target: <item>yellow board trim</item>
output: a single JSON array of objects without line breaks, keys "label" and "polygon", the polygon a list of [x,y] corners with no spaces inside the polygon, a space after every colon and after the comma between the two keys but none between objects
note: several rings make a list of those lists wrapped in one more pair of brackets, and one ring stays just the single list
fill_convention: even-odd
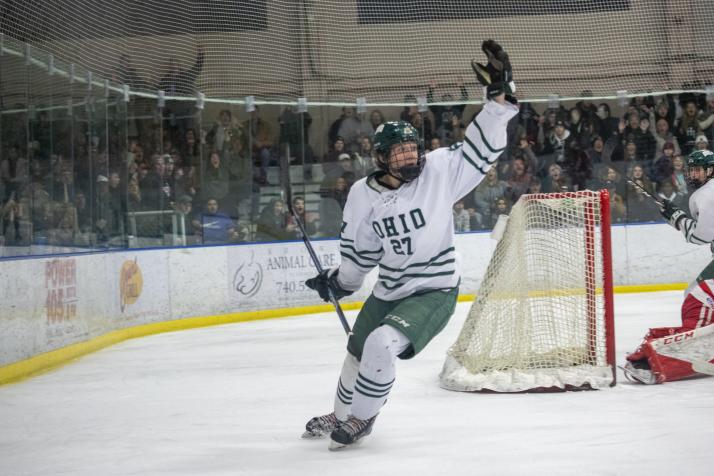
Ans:
[{"label": "yellow board trim", "polygon": [[[331,304],[244,312],[182,319],[154,323],[113,331],[93,339],[34,356],[0,368],[0,385],[17,382],[38,374],[52,370],[83,356],[129,339],[162,333],[225,324],[270,319],[299,315],[330,312],[334,309]],[[623,286],[615,286],[614,293],[634,293],[679,290],[686,289],[687,283],[675,283],[673,284],[662,284]],[[343,310],[358,310],[363,306],[361,302],[342,303]],[[475,294],[463,294],[458,297],[459,302],[474,301]]]}]

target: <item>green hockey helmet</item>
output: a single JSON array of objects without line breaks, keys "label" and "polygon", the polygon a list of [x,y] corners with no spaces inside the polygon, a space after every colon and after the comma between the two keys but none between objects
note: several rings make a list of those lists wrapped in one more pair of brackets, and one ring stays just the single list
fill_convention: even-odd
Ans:
[{"label": "green hockey helmet", "polygon": [[[403,121],[389,121],[378,126],[375,132],[374,139],[374,149],[377,154],[377,165],[381,169],[400,180],[404,182],[409,182],[417,178],[424,167],[425,159],[423,143],[416,128],[407,122]],[[402,163],[398,160],[390,160],[390,156],[392,148],[395,144],[406,143],[412,142],[417,145],[418,157],[416,163]]]},{"label": "green hockey helmet", "polygon": [[[707,150],[696,150],[689,155],[686,160],[687,178],[687,183],[695,189],[699,188],[714,176],[714,152]],[[701,167],[702,173],[694,174],[693,171],[700,168]]]}]

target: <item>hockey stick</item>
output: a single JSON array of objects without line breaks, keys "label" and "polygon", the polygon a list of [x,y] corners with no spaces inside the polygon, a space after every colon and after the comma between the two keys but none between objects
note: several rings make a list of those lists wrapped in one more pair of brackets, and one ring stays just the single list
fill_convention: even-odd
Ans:
[{"label": "hockey stick", "polygon": [[662,201],[655,197],[650,194],[646,189],[636,182],[633,181],[627,178],[627,182],[632,185],[636,186],[645,196],[652,200],[662,209],[664,205]]},{"label": "hockey stick", "polygon": [[[286,155],[281,162],[281,168],[283,172],[283,189],[286,195],[286,201],[288,210],[298,227],[304,244],[318,273],[323,273],[323,268],[318,258],[310,241],[303,223],[293,207],[292,200],[292,194],[289,169],[289,144],[286,144]],[[344,330],[348,337],[353,334],[342,309],[331,288],[328,284],[328,292],[330,301],[333,305]]]}]

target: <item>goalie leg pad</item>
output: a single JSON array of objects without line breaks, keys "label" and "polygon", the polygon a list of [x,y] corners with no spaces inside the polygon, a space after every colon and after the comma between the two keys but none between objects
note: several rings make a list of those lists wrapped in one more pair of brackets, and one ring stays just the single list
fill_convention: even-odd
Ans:
[{"label": "goalie leg pad", "polygon": [[[645,358],[658,383],[671,382],[693,376],[701,373],[712,374],[710,370],[714,361],[714,326],[706,326],[695,329],[675,328],[665,328],[651,329],[646,340],[636,352],[626,358],[633,363]],[[674,329],[681,331],[664,334],[665,331]]]}]

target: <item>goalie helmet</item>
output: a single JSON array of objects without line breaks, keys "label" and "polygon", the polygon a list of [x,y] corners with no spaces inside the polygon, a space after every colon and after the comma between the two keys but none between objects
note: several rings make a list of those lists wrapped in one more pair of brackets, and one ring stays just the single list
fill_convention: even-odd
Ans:
[{"label": "goalie helmet", "polygon": [[695,189],[699,188],[714,176],[714,152],[707,150],[698,150],[691,153],[688,157],[686,162],[687,174],[687,183]]},{"label": "goalie helmet", "polygon": [[[409,182],[417,178],[420,174],[424,166],[425,160],[423,143],[417,130],[410,124],[404,121],[392,121],[381,124],[376,130],[374,137],[374,149],[377,155],[377,163],[378,167],[396,178],[404,182]],[[417,155],[416,162],[408,162],[398,157],[391,157],[392,147],[397,144],[408,143],[416,143],[417,151]]]}]

